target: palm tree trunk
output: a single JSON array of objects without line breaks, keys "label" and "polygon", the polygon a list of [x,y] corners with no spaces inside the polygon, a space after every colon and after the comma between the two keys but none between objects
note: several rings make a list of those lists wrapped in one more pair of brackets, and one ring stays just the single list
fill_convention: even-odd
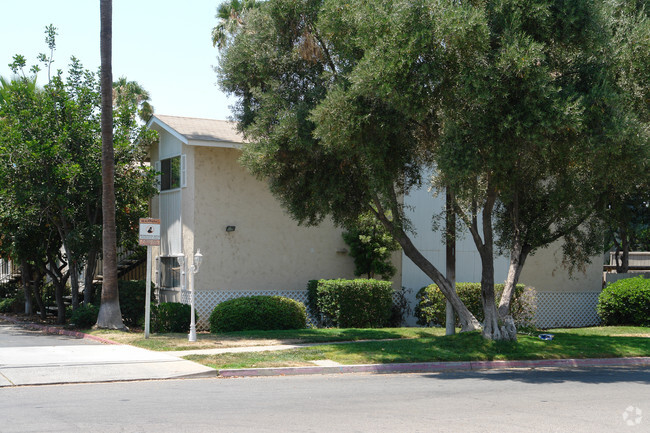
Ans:
[{"label": "palm tree trunk", "polygon": [[117,260],[115,208],[114,173],[113,128],[112,97],[112,0],[100,0],[100,12],[101,30],[100,34],[101,54],[101,106],[102,164],[102,201],[103,223],[103,279],[100,309],[96,327],[110,329],[125,329],[121,316],[117,279]]}]

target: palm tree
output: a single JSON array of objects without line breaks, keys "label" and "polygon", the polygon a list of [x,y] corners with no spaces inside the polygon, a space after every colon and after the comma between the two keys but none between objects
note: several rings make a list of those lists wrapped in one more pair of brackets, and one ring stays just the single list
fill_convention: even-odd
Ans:
[{"label": "palm tree", "polygon": [[149,103],[150,97],[149,93],[136,81],[129,81],[124,77],[120,77],[117,81],[113,83],[113,106],[119,106],[126,102],[131,106],[137,107],[138,112],[138,116],[143,122],[147,122],[153,114],[154,110],[152,105]]},{"label": "palm tree", "polygon": [[101,29],[100,34],[101,68],[101,125],[102,147],[102,204],[103,226],[103,277],[100,309],[96,327],[108,329],[126,329],[122,321],[117,282],[117,259],[115,205],[114,174],[113,123],[113,112],[112,105],[113,101],[112,70],[112,0],[100,0],[100,13]]},{"label": "palm tree", "polygon": [[212,42],[218,49],[222,49],[226,44],[229,36],[234,34],[240,26],[244,25],[243,17],[247,11],[260,5],[256,0],[230,0],[219,5],[216,16],[220,21],[218,25],[213,28],[212,33]]}]

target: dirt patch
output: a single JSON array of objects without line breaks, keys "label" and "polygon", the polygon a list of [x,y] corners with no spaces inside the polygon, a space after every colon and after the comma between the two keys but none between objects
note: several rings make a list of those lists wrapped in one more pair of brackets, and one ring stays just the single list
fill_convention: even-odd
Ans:
[{"label": "dirt patch", "polygon": [[645,333],[647,334],[620,334],[614,336],[621,337],[635,337],[650,338],[650,333]]}]

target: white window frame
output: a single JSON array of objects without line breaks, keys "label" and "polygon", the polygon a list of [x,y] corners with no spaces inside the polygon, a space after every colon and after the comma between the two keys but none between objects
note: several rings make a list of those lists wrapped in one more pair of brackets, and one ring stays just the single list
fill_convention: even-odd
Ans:
[{"label": "white window frame", "polygon": [[[159,173],[156,177],[158,192],[164,192],[178,190],[187,186],[186,163],[186,154],[176,154],[178,155],[169,156],[161,159],[155,162],[155,170]],[[175,188],[162,189],[162,161],[176,158],[180,156],[180,165],[179,182],[180,186]]]}]

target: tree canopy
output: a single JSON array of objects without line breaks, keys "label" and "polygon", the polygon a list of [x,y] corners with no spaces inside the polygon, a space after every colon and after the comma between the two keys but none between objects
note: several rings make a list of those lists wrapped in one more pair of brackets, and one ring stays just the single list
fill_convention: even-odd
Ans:
[{"label": "tree canopy", "polygon": [[[0,110],[0,189],[4,198],[0,213],[2,237],[13,241],[6,244],[14,260],[30,264],[43,272],[54,272],[58,269],[64,273],[52,276],[58,283],[59,322],[64,320],[63,287],[70,277],[74,302],[78,288],[77,274],[84,265],[91,265],[87,273],[85,301],[89,303],[96,256],[101,252],[102,197],[100,126],[99,122],[100,102],[97,74],[85,69],[78,59],[72,58],[67,74],[59,70],[53,73],[49,82],[42,88],[35,86],[35,75],[23,71],[27,66],[24,57],[16,56],[13,66],[17,75],[11,80],[4,80]],[[140,107],[138,102],[131,98],[116,99],[115,116],[115,170],[119,192],[117,196],[119,239],[124,243],[133,242],[139,217],[146,215],[148,198],[155,193],[153,172],[141,164],[144,159],[144,150],[133,143],[136,138],[146,142],[152,134],[136,122],[136,114]],[[66,257],[58,257],[62,246]],[[67,265],[67,271],[60,265],[53,266],[58,262]],[[46,269],[42,263],[51,264]]]},{"label": "tree canopy", "polygon": [[[412,244],[410,222],[405,218],[401,195],[429,180],[422,178],[433,171],[432,186],[454,190],[455,208],[470,232],[482,260],[482,294],[485,312],[484,335],[500,339],[503,332],[494,302],[494,246],[510,252],[513,288],[528,254],[562,237],[568,257],[587,260],[598,228],[595,213],[603,204],[603,190],[611,183],[612,158],[623,149],[647,149],[647,133],[615,72],[622,55],[615,34],[637,48],[619,21],[611,22],[607,3],[596,0],[575,3],[556,0],[501,0],[461,2],[403,1],[268,0],[238,16],[241,24],[222,48],[218,73],[223,89],[238,97],[234,115],[250,144],[245,147],[242,160],[253,173],[269,182],[271,190],[300,223],[316,224],[329,215],[338,224],[347,225],[359,215],[371,211],[400,243],[406,255],[438,285],[458,313],[463,330],[477,329],[480,325],[453,291],[451,284]],[[637,67],[630,80],[643,88]]]}]

